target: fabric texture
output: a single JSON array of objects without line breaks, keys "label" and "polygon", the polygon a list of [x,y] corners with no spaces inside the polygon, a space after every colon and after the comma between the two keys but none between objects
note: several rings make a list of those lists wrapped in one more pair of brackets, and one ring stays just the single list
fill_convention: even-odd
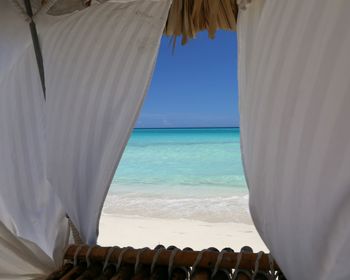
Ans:
[{"label": "fabric texture", "polygon": [[21,279],[25,280],[30,279],[45,279],[45,276],[51,272],[56,268],[55,264],[50,257],[43,252],[42,249],[35,244],[19,237],[14,234],[9,230],[0,222],[0,250],[1,254],[0,265],[0,279]]},{"label": "fabric texture", "polygon": [[300,1],[256,0],[245,6],[245,10],[240,10],[238,20],[239,70],[239,83],[241,126],[241,139],[244,167],[250,194],[250,209],[255,224],[262,237],[286,275],[287,279],[350,279],[350,269],[348,265],[348,257],[350,249],[350,133],[349,125],[350,115],[350,58],[349,54],[350,46],[350,2],[321,0]]},{"label": "fabric texture", "polygon": [[[147,0],[112,2],[97,4],[78,12],[62,16],[52,16],[42,13],[35,18],[43,56],[46,82],[46,102],[44,99],[28,24],[22,14],[10,0],[0,2],[0,195],[0,249],[1,255],[0,268],[7,267],[5,278],[15,278],[20,275],[45,275],[47,269],[59,264],[69,236],[67,214],[79,231],[83,241],[92,244],[96,243],[101,209],[112,178],[144,98],[151,76],[170,4],[170,0],[151,1]],[[15,266],[6,266],[10,262],[19,264]],[[22,255],[24,248],[29,254]],[[10,248],[23,248],[14,251]]]}]

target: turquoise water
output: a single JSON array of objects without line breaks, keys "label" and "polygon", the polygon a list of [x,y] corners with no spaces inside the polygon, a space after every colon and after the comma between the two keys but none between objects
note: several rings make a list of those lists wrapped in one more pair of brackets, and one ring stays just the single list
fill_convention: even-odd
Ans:
[{"label": "turquoise water", "polygon": [[248,193],[242,169],[238,128],[217,128],[201,129],[135,129],[132,134],[115,175],[104,208],[104,212],[110,214],[127,215],[166,218],[178,218],[193,219],[214,222],[226,222],[230,221],[243,222],[249,221],[247,203]]}]

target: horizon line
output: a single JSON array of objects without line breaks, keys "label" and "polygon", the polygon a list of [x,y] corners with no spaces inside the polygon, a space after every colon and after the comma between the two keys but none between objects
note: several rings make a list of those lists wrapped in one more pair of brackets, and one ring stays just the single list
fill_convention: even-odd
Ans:
[{"label": "horizon line", "polygon": [[241,128],[238,126],[221,126],[205,127],[199,126],[201,127],[135,127],[132,129],[206,129],[223,128]]}]

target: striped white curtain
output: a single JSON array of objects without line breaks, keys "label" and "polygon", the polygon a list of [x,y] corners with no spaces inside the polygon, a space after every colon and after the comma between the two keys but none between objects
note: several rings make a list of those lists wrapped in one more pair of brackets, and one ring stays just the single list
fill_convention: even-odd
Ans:
[{"label": "striped white curtain", "polygon": [[350,66],[350,1],[344,0],[329,1],[325,0],[291,1],[269,0],[256,0],[239,11],[238,28],[239,58],[239,80],[242,146],[244,166],[250,193],[250,209],[257,229],[289,279],[350,279],[349,257],[350,247]]},{"label": "striped white curtain", "polygon": [[81,233],[83,240],[91,244],[96,242],[98,222],[104,200],[116,168],[135,122],[150,80],[161,36],[168,12],[170,1],[152,1],[144,0],[117,4],[108,2],[72,15],[70,18],[53,25],[43,40],[47,95],[45,107],[47,140],[47,178],[60,199],[73,222]]},{"label": "striped white curtain", "polygon": [[0,2],[0,237],[0,278],[28,279],[30,275],[44,274],[54,266],[52,259],[59,262],[68,238],[66,213],[76,226],[84,242],[94,244],[97,240],[99,219],[103,202],[118,163],[143,101],[152,73],[161,37],[171,0],[146,0],[109,2],[98,4],[70,15],[52,16],[41,14],[35,19],[42,49],[46,81],[46,101],[44,100],[28,24],[10,0]]}]

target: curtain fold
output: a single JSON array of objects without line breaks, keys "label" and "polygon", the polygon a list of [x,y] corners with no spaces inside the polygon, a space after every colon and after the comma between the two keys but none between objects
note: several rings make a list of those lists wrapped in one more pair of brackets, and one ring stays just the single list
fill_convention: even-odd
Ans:
[{"label": "curtain fold", "polygon": [[20,238],[9,230],[4,224],[0,222],[0,248],[1,252],[0,269],[0,279],[42,279],[56,268],[55,264],[49,256],[45,254],[39,246],[27,240]]},{"label": "curtain fold", "polygon": [[250,208],[256,227],[288,279],[350,279],[350,270],[346,262],[350,247],[350,131],[348,123],[350,119],[350,84],[349,80],[350,62],[350,19],[348,15],[350,8],[350,1],[321,1],[317,0],[303,1],[266,1],[256,0],[245,6],[245,10],[239,10],[238,27],[239,61],[239,83],[242,154],[250,195]]},{"label": "curtain fold", "polygon": [[44,51],[43,55],[47,78],[46,82],[47,94],[46,106],[47,168],[48,181],[62,202],[63,207],[81,234],[84,241],[90,244],[96,243],[98,221],[104,200],[117,165],[124,149],[144,98],[150,79],[170,3],[169,1],[133,1],[124,3],[104,3],[75,14],[68,19],[53,25],[43,40]]},{"label": "curtain fold", "polygon": [[[8,266],[6,278],[20,277],[26,269],[28,275],[39,275],[47,272],[40,263],[49,264],[48,268],[59,264],[68,239],[69,230],[66,215],[70,218],[79,231],[84,242],[95,244],[97,239],[99,218],[107,191],[140,109],[151,77],[171,0],[139,0],[133,1],[105,2],[65,16],[53,16],[42,14],[35,19],[37,26],[43,56],[46,82],[46,102],[43,96],[28,24],[9,1],[1,1],[0,6],[0,187],[0,250],[2,254],[0,269],[16,256],[20,267]],[[21,250],[12,251],[17,245],[34,255],[27,258],[21,255]],[[31,266],[35,261],[39,263],[38,267]],[[27,262],[36,255],[31,264]]]}]

